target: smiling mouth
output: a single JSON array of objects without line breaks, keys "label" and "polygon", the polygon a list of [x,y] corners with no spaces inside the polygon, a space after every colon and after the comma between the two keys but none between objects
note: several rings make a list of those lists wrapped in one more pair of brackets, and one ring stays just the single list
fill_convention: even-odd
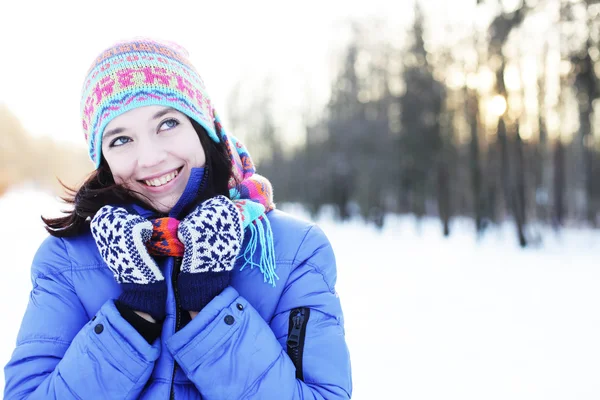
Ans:
[{"label": "smiling mouth", "polygon": [[159,187],[165,185],[171,181],[176,178],[181,171],[183,167],[181,167],[176,170],[159,177],[147,180],[143,180],[139,181],[141,182],[148,186],[155,187]]}]

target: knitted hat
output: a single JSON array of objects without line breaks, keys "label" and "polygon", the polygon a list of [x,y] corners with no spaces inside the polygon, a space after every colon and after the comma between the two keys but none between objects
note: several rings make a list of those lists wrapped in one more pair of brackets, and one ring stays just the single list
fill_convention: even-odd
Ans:
[{"label": "knitted hat", "polygon": [[96,167],[100,165],[102,134],[107,124],[114,118],[132,109],[143,106],[156,105],[170,107],[183,113],[197,122],[205,129],[212,140],[219,142],[214,123],[215,114],[203,81],[188,59],[188,52],[177,44],[143,38],[117,43],[100,54],[90,68],[84,82],[81,100],[81,112],[83,128],[88,145],[89,154]]}]

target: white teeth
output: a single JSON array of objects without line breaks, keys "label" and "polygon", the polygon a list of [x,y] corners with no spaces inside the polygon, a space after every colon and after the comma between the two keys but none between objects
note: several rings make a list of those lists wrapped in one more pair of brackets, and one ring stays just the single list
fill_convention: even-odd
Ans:
[{"label": "white teeth", "polygon": [[144,180],[145,184],[149,186],[155,186],[153,187],[161,186],[169,182],[173,179],[178,175],[178,171],[174,171],[170,173],[158,178],[156,178],[149,180]]}]

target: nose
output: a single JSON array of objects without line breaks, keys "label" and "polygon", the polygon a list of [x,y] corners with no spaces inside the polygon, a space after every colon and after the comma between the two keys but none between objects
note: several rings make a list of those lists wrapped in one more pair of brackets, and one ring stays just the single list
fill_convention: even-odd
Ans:
[{"label": "nose", "polygon": [[167,153],[162,147],[158,141],[152,140],[139,140],[138,142],[137,163],[139,167],[144,168],[150,168],[158,165],[166,159]]}]

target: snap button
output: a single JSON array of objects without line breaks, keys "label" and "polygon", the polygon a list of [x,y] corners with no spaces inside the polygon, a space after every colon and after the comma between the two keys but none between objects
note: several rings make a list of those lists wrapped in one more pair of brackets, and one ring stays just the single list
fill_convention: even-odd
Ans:
[{"label": "snap button", "polygon": [[232,325],[234,322],[235,321],[233,316],[232,315],[228,315],[224,318],[224,322],[228,325]]},{"label": "snap button", "polygon": [[241,303],[237,303],[236,308],[237,306],[238,311],[239,309],[240,311],[244,309],[244,307]]},{"label": "snap button", "polygon": [[104,328],[102,324],[97,324],[94,328],[95,333],[98,334],[102,333]]}]

